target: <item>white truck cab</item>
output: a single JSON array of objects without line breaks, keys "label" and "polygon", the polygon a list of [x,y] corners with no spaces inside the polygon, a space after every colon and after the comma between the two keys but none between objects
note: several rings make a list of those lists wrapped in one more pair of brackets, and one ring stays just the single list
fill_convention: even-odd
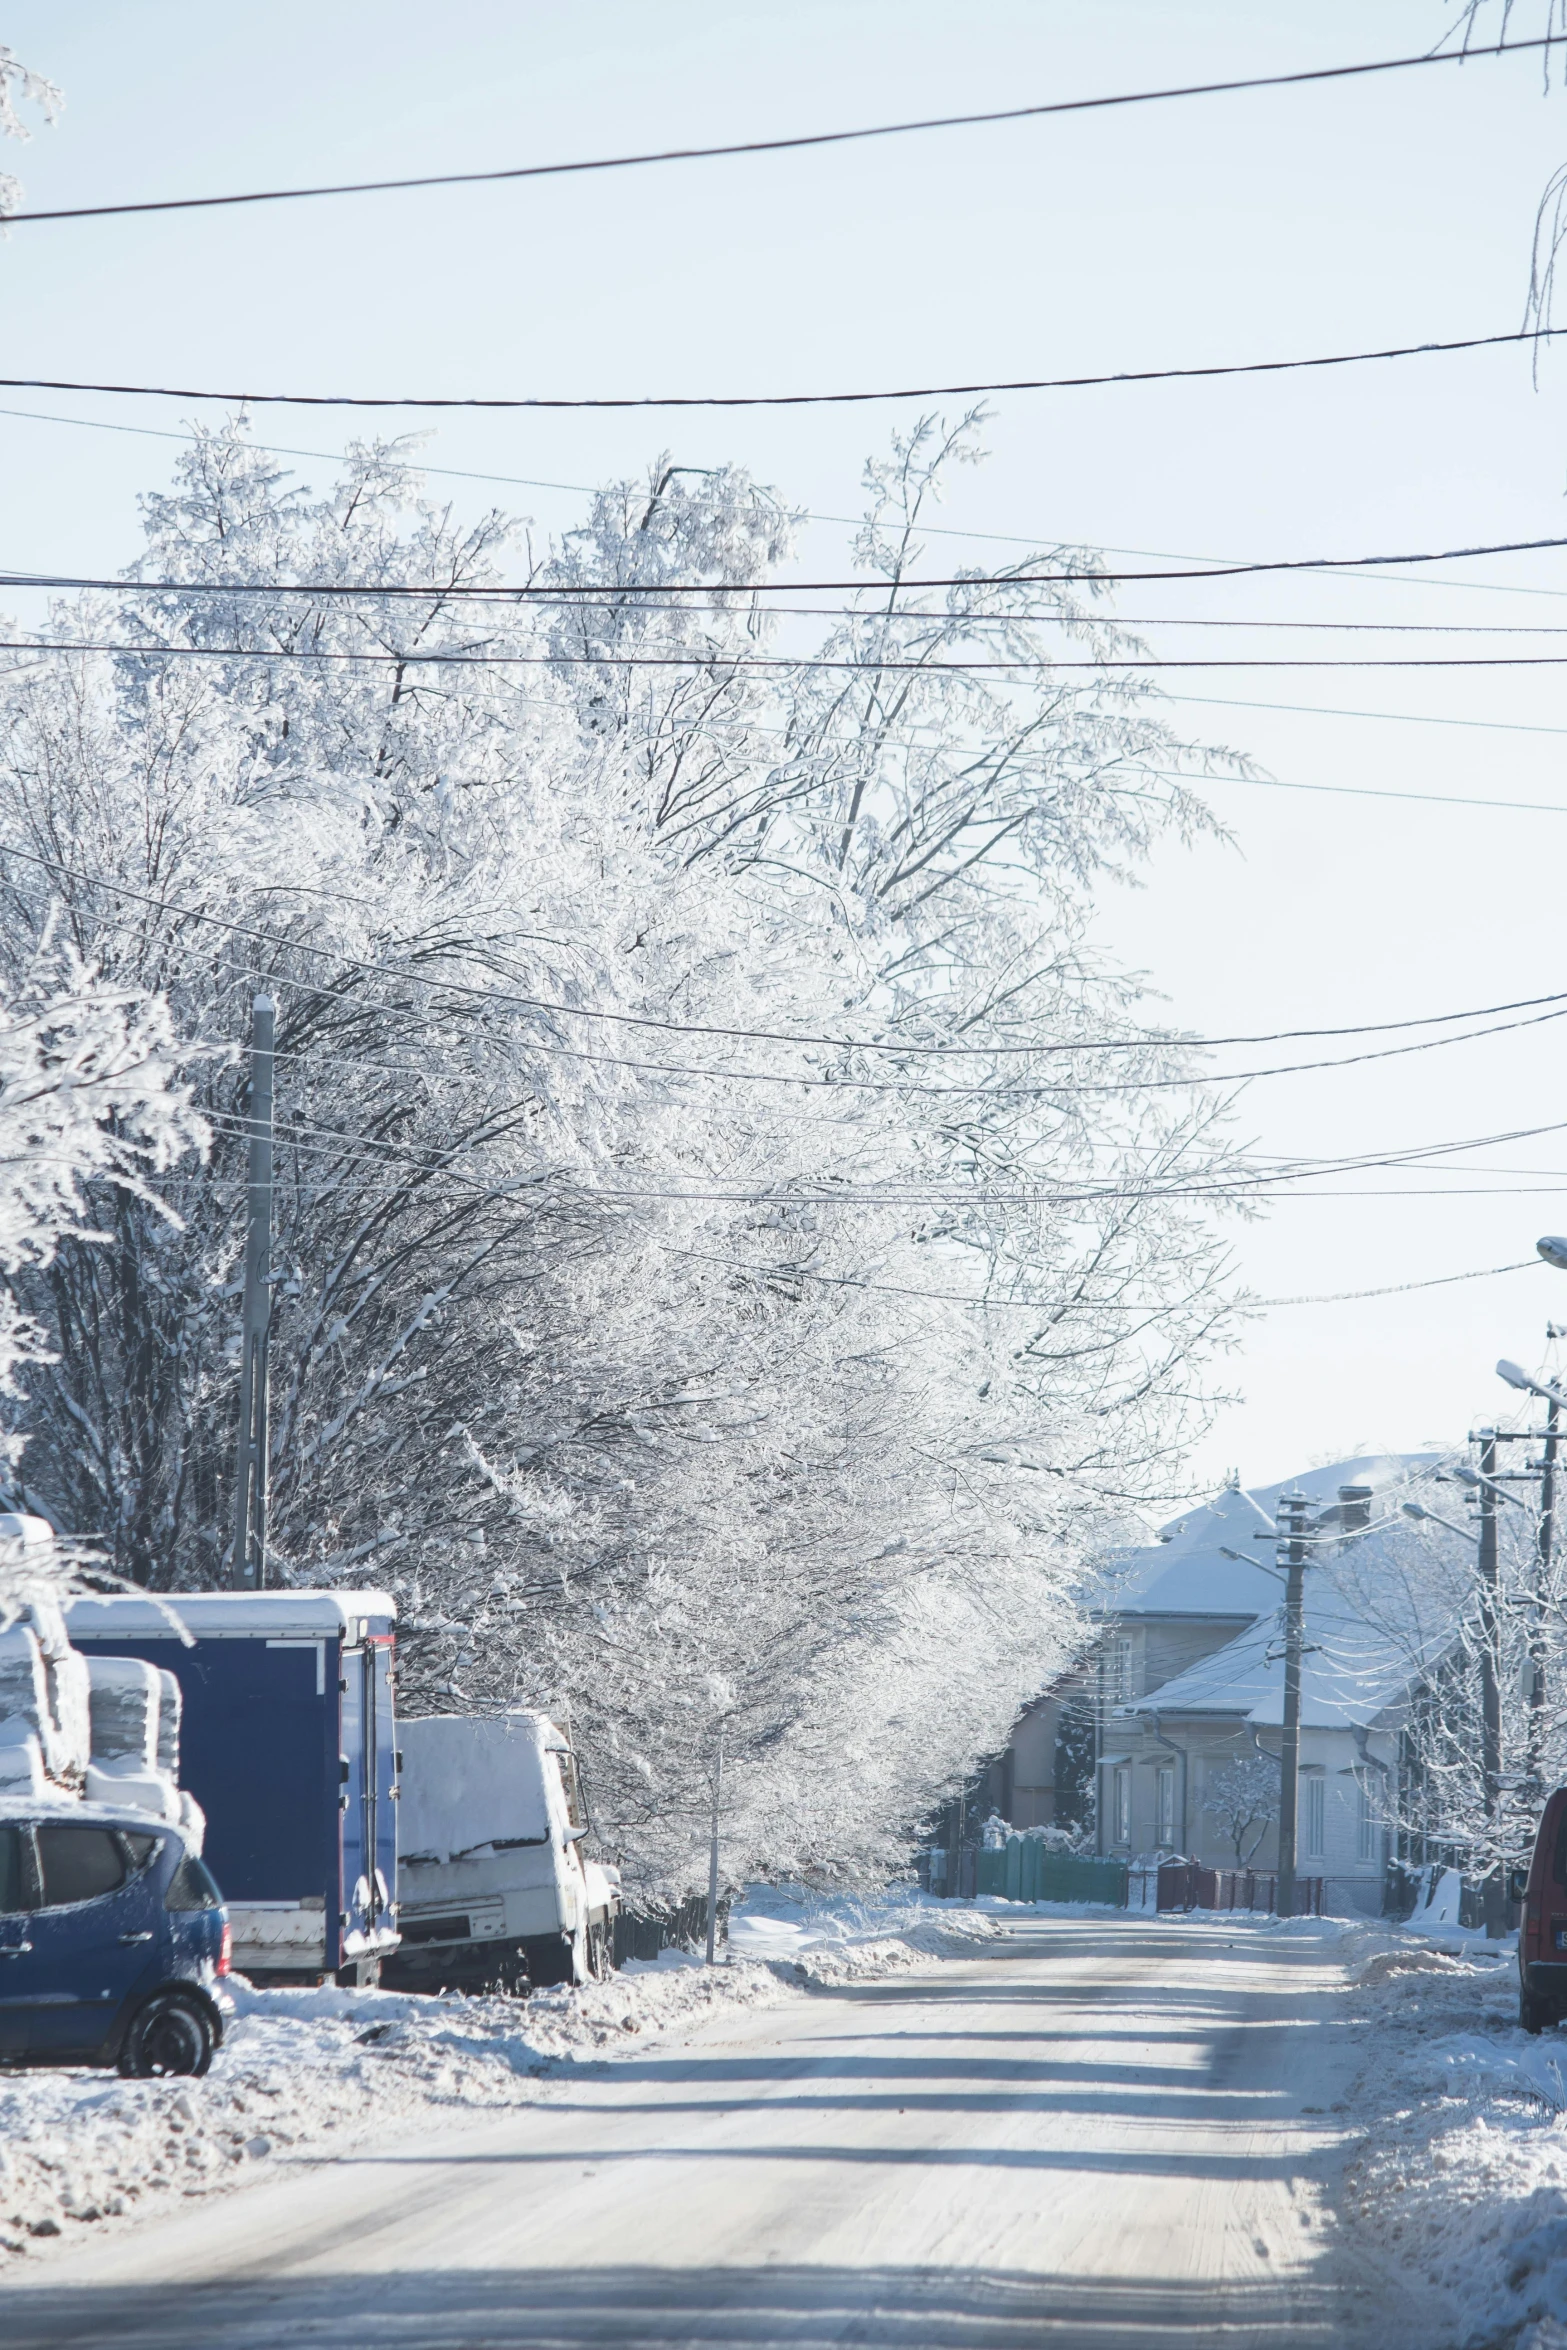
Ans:
[{"label": "white truck cab", "polygon": [[383,1983],[408,1990],[535,1987],[588,1980],[608,1972],[613,1921],[621,1903],[617,1874],[585,1859],[580,1846],[589,1826],[571,1748],[555,1724],[538,1713],[516,1711],[492,1717],[445,1715],[400,1720],[398,1728],[400,1950],[382,1968]]}]

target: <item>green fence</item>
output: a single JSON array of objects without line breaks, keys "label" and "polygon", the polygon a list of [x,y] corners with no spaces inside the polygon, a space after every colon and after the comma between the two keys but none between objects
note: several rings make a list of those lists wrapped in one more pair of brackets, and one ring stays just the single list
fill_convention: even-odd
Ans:
[{"label": "green fence", "polygon": [[1003,1846],[981,1848],[977,1853],[977,1893],[1026,1902],[1043,1901],[1098,1904],[1124,1908],[1127,1904],[1128,1872],[1125,1863],[1083,1857],[1050,1850],[1039,1836],[1011,1835]]}]

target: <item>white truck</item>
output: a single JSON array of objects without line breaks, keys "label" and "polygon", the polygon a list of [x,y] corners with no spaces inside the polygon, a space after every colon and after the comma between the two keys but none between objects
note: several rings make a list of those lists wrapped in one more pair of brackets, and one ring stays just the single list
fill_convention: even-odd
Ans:
[{"label": "white truck", "polygon": [[589,1825],[571,1747],[554,1723],[539,1713],[514,1711],[492,1717],[443,1716],[404,1718],[398,1724],[399,1914],[402,1947],[381,1968],[385,1985],[410,1990],[542,1987],[603,1977],[610,1967],[613,1922],[621,1904],[618,1873],[585,1858],[580,1847]]}]

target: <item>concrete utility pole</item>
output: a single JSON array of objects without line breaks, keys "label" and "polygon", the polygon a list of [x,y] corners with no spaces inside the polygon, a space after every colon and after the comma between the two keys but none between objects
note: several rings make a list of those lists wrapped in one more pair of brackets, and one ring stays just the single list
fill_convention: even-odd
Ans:
[{"label": "concrete utility pole", "polygon": [[1287,1918],[1295,1914],[1297,1829],[1303,1637],[1303,1579],[1306,1551],[1307,1500],[1297,1492],[1281,1496],[1277,1508],[1277,1559],[1286,1576],[1284,1611],[1284,1679],[1276,1913]]},{"label": "concrete utility pole", "polygon": [[266,1585],[268,1430],[267,1356],[271,1313],[273,1141],[273,1064],[276,1004],[268,994],[254,997],[249,1067],[247,1221],[244,1278],[239,1428],[236,1465],[235,1529],[230,1580],[236,1589],[259,1590]]},{"label": "concrete utility pole", "polygon": [[[1478,1431],[1480,1482],[1477,1490],[1479,1511],[1477,1565],[1481,1635],[1480,1657],[1483,1808],[1488,1829],[1494,1839],[1499,1825],[1501,1764],[1497,1511],[1497,1433],[1492,1427]],[[1487,1937],[1495,1938],[1505,1932],[1505,1888],[1499,1860],[1493,1853],[1482,1888]]]}]

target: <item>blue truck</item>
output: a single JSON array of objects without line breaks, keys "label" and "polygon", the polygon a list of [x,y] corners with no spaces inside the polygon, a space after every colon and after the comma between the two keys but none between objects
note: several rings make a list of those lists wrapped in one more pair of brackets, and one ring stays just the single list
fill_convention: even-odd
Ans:
[{"label": "blue truck", "polygon": [[204,1854],[228,1905],[235,1970],[261,1982],[377,1982],[382,1961],[397,1948],[397,1764],[393,1682],[395,1605],[383,1592],[353,1590],[91,1596],[71,1601],[66,1616],[70,1641],[86,1655],[135,1656],[175,1675],[182,1692],[182,1780],[207,1816]]}]

